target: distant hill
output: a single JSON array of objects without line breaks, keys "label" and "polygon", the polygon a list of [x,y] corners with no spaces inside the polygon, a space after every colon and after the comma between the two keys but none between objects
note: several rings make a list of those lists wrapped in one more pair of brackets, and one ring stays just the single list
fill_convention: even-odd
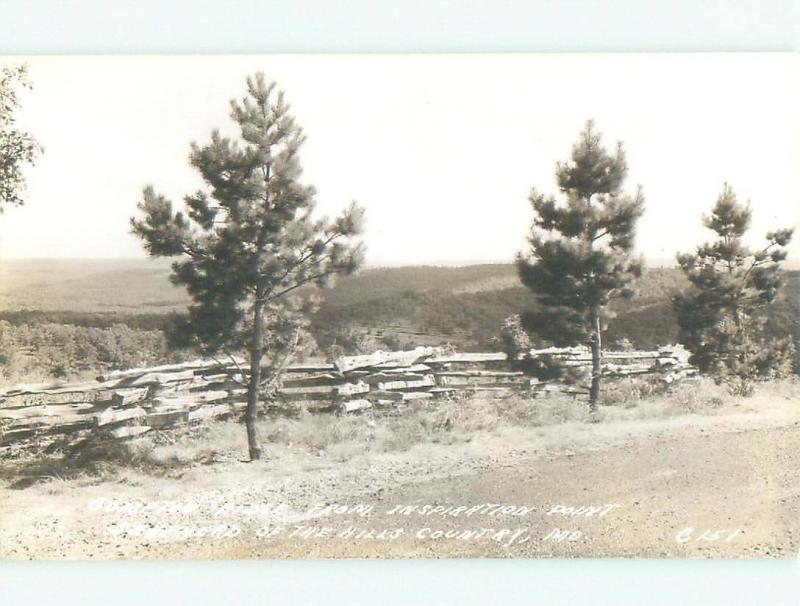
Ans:
[{"label": "distant hill", "polygon": [[188,299],[184,289],[174,287],[169,280],[170,264],[167,260],[58,259],[0,260],[0,311],[32,310],[49,311],[151,313],[166,313],[185,309]]},{"label": "distant hill", "polygon": [[[506,264],[472,266],[457,268],[426,267],[371,270],[359,276],[346,279],[326,295],[326,300],[314,318],[315,332],[323,347],[339,336],[345,327],[364,331],[399,345],[449,342],[461,348],[484,349],[490,346],[505,317],[534,308],[533,295],[518,282],[514,265]],[[617,303],[618,317],[610,322],[609,335],[611,340],[627,337],[640,347],[651,347],[676,341],[677,329],[670,302],[671,295],[686,284],[679,269],[658,268],[646,271],[640,283],[640,295],[631,301]]]},{"label": "distant hill", "polygon": [[[166,313],[184,309],[189,301],[183,289],[174,287],[169,281],[170,265],[169,260],[140,260],[75,259],[57,260],[0,260],[0,311],[32,310],[86,312]],[[357,276],[341,279],[333,289],[325,291],[325,298],[331,305],[343,305],[398,295],[407,292],[475,292],[517,285],[516,273],[511,263],[458,267],[417,266],[367,269]]]},{"label": "distant hill", "polygon": [[[323,349],[355,333],[367,335],[379,346],[451,343],[461,348],[484,349],[489,347],[503,319],[534,306],[532,294],[519,284],[513,264],[487,264],[458,267],[420,266],[367,269],[357,276],[341,279],[334,288],[324,292],[324,303],[312,319],[314,333]],[[168,260],[50,260],[0,261],[0,318],[16,323],[45,321],[86,326],[107,326],[118,321],[139,328],[163,328],[170,314],[183,312],[189,300],[184,291],[170,284]],[[626,337],[638,346],[649,348],[677,340],[677,326],[670,302],[671,296],[687,283],[678,269],[660,267],[647,270],[639,284],[639,295],[632,300],[615,303],[616,318],[609,321],[608,343]],[[773,313],[772,329],[777,334],[793,334],[800,340],[800,271],[787,272],[788,285]]]},{"label": "distant hill", "polygon": [[339,280],[334,288],[325,292],[326,302],[331,305],[345,305],[362,301],[400,295],[404,293],[463,292],[485,290],[487,285],[494,283],[503,287],[518,285],[515,267],[511,264],[482,264],[458,267],[420,266],[377,268],[366,269],[356,276],[348,277]]}]

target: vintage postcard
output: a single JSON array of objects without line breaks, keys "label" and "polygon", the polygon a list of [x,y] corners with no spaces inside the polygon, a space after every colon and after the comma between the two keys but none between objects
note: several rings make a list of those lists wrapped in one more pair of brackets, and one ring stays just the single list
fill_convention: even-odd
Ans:
[{"label": "vintage postcard", "polygon": [[800,550],[800,233],[800,63],[792,54],[579,55],[13,56],[0,59],[0,559],[185,559],[661,557],[794,558]]}]

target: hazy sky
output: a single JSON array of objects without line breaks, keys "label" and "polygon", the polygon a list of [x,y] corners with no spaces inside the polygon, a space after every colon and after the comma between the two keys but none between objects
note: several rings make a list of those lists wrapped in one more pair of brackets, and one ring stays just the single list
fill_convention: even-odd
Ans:
[{"label": "hazy sky", "polygon": [[[47,152],[30,171],[26,207],[9,209],[0,218],[0,258],[53,257],[139,257],[145,254],[127,226],[145,183],[177,202],[202,184],[186,161],[190,141],[205,142],[214,127],[230,128],[228,99],[244,95],[244,77],[258,70],[279,83],[309,139],[302,152],[305,180],[317,186],[319,211],[332,215],[352,199],[367,208],[367,241],[369,265],[509,261],[524,245],[532,214],[527,198],[531,186],[555,193],[554,163],[566,159],[586,119],[593,118],[609,146],[622,139],[629,158],[628,190],[642,184],[648,205],[639,227],[638,249],[651,259],[672,259],[677,250],[688,250],[708,237],[699,220],[714,202],[725,180],[731,183],[741,199],[751,199],[754,210],[754,244],[770,228],[800,224],[800,72],[796,55],[704,55],[275,56],[5,58],[1,64],[28,62],[35,90],[25,96],[19,122],[42,142]],[[800,234],[789,252],[795,266],[800,258]]]}]

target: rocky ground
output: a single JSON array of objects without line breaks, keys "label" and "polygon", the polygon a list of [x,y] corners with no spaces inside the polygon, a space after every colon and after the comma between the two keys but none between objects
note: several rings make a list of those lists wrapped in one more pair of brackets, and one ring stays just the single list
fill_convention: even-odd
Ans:
[{"label": "rocky ground", "polygon": [[800,547],[800,404],[793,389],[790,395],[764,395],[711,412],[658,419],[603,423],[568,423],[546,427],[508,427],[472,435],[469,440],[450,444],[419,444],[404,452],[358,454],[346,461],[305,453],[249,464],[231,460],[193,467],[176,478],[127,475],[99,482],[91,478],[39,482],[24,488],[8,479],[0,490],[0,558],[22,559],[189,558],[492,557],[658,556],[683,557],[796,557]]}]

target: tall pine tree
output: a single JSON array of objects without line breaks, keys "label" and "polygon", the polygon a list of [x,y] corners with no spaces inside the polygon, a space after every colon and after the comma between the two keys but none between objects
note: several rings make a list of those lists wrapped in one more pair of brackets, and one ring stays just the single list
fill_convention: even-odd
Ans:
[{"label": "tall pine tree", "polygon": [[517,256],[517,267],[522,283],[535,294],[538,310],[522,315],[525,328],[554,343],[562,346],[588,343],[592,352],[592,370],[590,394],[590,410],[595,411],[599,400],[602,372],[602,336],[609,313],[608,305],[614,298],[633,296],[631,284],[641,273],[641,262],[632,256],[636,222],[643,213],[644,201],[640,187],[632,197],[623,193],[622,186],[627,173],[627,165],[622,145],[618,144],[615,153],[611,154],[602,146],[600,137],[590,120],[573,148],[570,162],[557,164],[556,179],[564,200],[560,203],[552,196],[546,196],[533,189],[529,199],[535,214],[529,238],[530,250]]},{"label": "tall pine tree", "polygon": [[691,362],[703,371],[715,374],[719,379],[733,380],[735,389],[743,393],[749,392],[752,380],[767,378],[786,371],[790,368],[794,348],[791,337],[769,339],[766,335],[767,307],[777,296],[782,282],[780,264],[787,256],[785,248],[791,240],[793,229],[782,229],[767,233],[765,246],[759,250],[752,250],[742,241],[751,223],[752,213],[749,203],[741,204],[730,186],[725,183],[710,215],[703,217],[703,224],[717,235],[716,241],[698,247],[694,254],[678,254],[678,263],[692,286],[673,298],[679,324],[681,341],[692,353]]},{"label": "tall pine tree", "polygon": [[191,145],[190,162],[206,182],[208,188],[185,197],[186,212],[173,210],[171,203],[148,186],[138,207],[145,217],[131,220],[133,229],[152,256],[180,257],[173,264],[172,281],[186,287],[193,301],[187,319],[177,325],[171,339],[174,345],[193,345],[206,355],[246,351],[249,357],[246,421],[250,460],[261,458],[255,423],[259,399],[274,382],[281,350],[292,350],[297,343],[303,318],[313,305],[312,287],[325,287],[336,274],[352,274],[363,263],[363,245],[355,240],[362,233],[363,210],[353,204],[333,221],[313,218],[315,188],[301,183],[301,169],[298,154],[305,137],[292,118],[282,93],[276,92],[274,83],[267,85],[262,74],[247,79],[247,96],[240,101],[231,100],[232,117],[239,127],[240,141],[227,138],[214,131],[207,146]]}]

